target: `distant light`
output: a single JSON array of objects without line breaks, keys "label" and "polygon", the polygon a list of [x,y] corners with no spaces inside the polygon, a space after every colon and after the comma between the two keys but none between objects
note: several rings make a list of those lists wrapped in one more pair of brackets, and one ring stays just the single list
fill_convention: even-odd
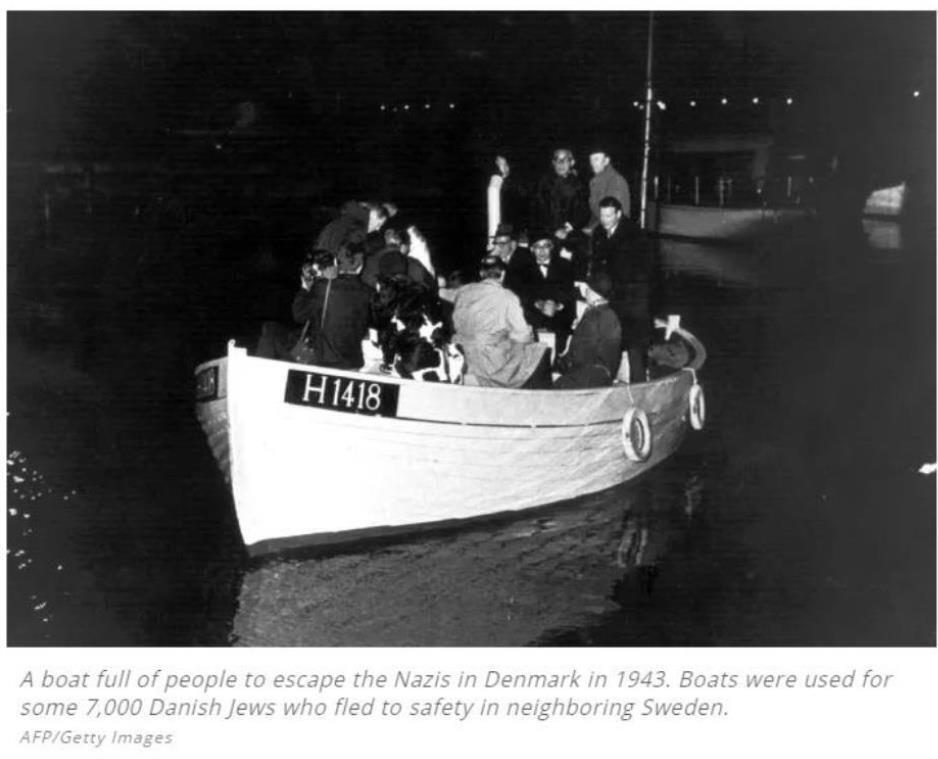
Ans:
[{"label": "distant light", "polygon": [[404,104],[403,109],[406,111],[408,111],[410,108],[409,104]]},{"label": "distant light", "polygon": [[451,103],[453,102],[449,103],[449,109],[455,109],[455,103]]},{"label": "distant light", "polygon": [[919,90],[915,90],[913,93],[913,97],[916,98],[920,97],[920,92]]},{"label": "distant light", "polygon": [[222,150],[222,144],[218,143],[217,142],[214,146],[215,149],[218,150]]},{"label": "distant light", "polygon": [[386,111],[386,106],[385,104],[381,104],[380,109],[382,111]]},{"label": "distant light", "polygon": [[752,99],[752,103],[758,105],[759,103],[759,98],[757,97],[753,97]]},{"label": "distant light", "polygon": [[427,102],[424,106],[425,110],[429,110],[431,107],[432,106],[428,103]]},{"label": "distant light", "polygon": [[722,97],[724,98],[721,98],[721,103],[722,105],[726,105],[728,103],[728,99],[726,97]]},{"label": "distant light", "polygon": [[659,100],[655,103],[659,109],[663,111],[666,110],[666,105],[663,101]]},{"label": "distant light", "polygon": [[633,101],[632,105],[634,106],[632,107],[638,108],[640,104],[639,105],[639,101]]},{"label": "distant light", "polygon": [[793,98],[789,97],[787,98],[786,99],[786,105],[792,105],[794,101]]},{"label": "distant light", "polygon": [[697,106],[696,100],[691,100],[689,104],[692,108]]}]

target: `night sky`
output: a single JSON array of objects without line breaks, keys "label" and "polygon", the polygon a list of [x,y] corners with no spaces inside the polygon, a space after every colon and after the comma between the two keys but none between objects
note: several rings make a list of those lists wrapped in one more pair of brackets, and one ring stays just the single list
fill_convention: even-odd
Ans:
[{"label": "night sky", "polygon": [[[227,150],[232,140],[249,137],[257,160],[295,163],[318,155],[331,171],[381,170],[426,181],[417,164],[450,160],[453,170],[478,172],[493,150],[503,150],[534,167],[543,167],[543,154],[560,141],[579,149],[598,137],[613,140],[626,168],[634,168],[640,154],[641,112],[632,103],[642,97],[648,17],[645,13],[466,12],[450,13],[231,13],[19,13],[8,14],[10,156],[13,161],[58,158],[170,160],[196,143]],[[884,166],[920,161],[924,150],[934,151],[935,16],[931,13],[656,13],[655,91],[668,110],[655,112],[657,140],[709,131],[754,131],[769,125],[825,152],[845,146]]]}]

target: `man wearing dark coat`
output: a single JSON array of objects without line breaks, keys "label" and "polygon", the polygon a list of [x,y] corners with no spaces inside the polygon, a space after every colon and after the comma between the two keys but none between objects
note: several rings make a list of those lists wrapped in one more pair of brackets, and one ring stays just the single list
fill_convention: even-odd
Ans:
[{"label": "man wearing dark coat", "polygon": [[420,261],[409,256],[410,236],[408,230],[395,225],[385,228],[383,234],[384,244],[382,248],[367,257],[361,276],[362,281],[371,288],[376,288],[381,279],[405,278],[435,293],[437,288],[436,280]]},{"label": "man wearing dark coat", "polygon": [[292,309],[294,320],[299,324],[309,323],[306,338],[307,343],[315,352],[317,365],[339,369],[358,370],[363,366],[362,340],[366,337],[370,319],[372,291],[356,276],[348,274],[333,275],[331,271],[328,277],[314,279],[307,289],[306,283],[295,296]]},{"label": "man wearing dark coat", "polygon": [[554,383],[557,389],[572,389],[609,386],[617,375],[621,358],[621,326],[618,318],[607,299],[612,293],[612,281],[605,272],[600,272],[579,288],[588,305],[572,336],[568,351],[558,358],[554,368],[563,375]]},{"label": "man wearing dark coat", "polygon": [[517,237],[513,227],[507,224],[502,224],[497,228],[493,241],[493,253],[500,258],[506,267],[506,272],[503,286],[520,297],[527,283],[533,280],[534,258],[530,251],[527,247],[519,247]]},{"label": "man wearing dark coat", "polygon": [[599,202],[600,225],[594,233],[590,269],[590,276],[605,272],[611,277],[614,293],[611,301],[621,323],[624,350],[629,353],[630,379],[633,383],[645,381],[647,347],[652,336],[651,295],[655,262],[653,242],[634,222],[624,217],[621,205],[614,197],[606,197]]},{"label": "man wearing dark coat", "polygon": [[547,229],[554,235],[557,250],[566,249],[574,265],[576,276],[585,276],[588,239],[581,230],[589,224],[590,214],[587,186],[579,179],[574,168],[575,160],[570,150],[562,148],[554,151],[552,162],[553,172],[542,177],[537,184],[533,196],[529,221],[532,229]]},{"label": "man wearing dark coat", "polygon": [[344,204],[338,217],[327,224],[320,233],[316,241],[315,248],[338,255],[342,247],[349,244],[371,242],[387,219],[387,212],[383,207],[373,203],[351,201]]},{"label": "man wearing dark coat", "polygon": [[520,284],[520,297],[524,311],[525,319],[536,329],[552,331],[555,335],[558,352],[562,350],[570,334],[575,314],[575,303],[574,270],[571,262],[554,253],[554,242],[550,232],[534,232],[531,236],[531,253],[527,253],[530,263],[527,267],[524,280]]}]

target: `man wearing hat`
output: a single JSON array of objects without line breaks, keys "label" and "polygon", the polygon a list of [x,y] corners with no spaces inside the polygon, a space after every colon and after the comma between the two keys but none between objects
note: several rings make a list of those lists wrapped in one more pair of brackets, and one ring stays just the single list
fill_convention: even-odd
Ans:
[{"label": "man wearing hat", "polygon": [[493,240],[493,254],[499,257],[506,266],[506,274],[503,285],[520,297],[533,275],[534,259],[528,247],[519,247],[517,235],[511,224],[500,224],[496,230]]},{"label": "man wearing hat", "polygon": [[529,266],[520,292],[525,318],[535,329],[547,330],[554,333],[558,350],[562,349],[571,331],[575,313],[574,267],[572,262],[555,253],[555,239],[549,231],[533,231],[529,236],[534,264]]},{"label": "man wearing hat", "polygon": [[621,357],[621,343],[622,335],[620,322],[608,299],[613,292],[611,279],[604,271],[591,276],[587,283],[580,283],[580,293],[587,304],[587,308],[576,327],[566,353],[558,358],[555,368],[563,374],[554,385],[559,389],[572,389],[609,386],[617,374]]},{"label": "man wearing hat", "polygon": [[585,230],[590,235],[600,223],[599,214],[600,201],[607,197],[615,197],[621,205],[623,214],[626,218],[630,218],[630,193],[627,181],[611,164],[611,156],[608,149],[604,143],[597,143],[591,150],[589,158],[592,170],[594,174],[589,183],[589,205],[591,213],[591,218]]}]

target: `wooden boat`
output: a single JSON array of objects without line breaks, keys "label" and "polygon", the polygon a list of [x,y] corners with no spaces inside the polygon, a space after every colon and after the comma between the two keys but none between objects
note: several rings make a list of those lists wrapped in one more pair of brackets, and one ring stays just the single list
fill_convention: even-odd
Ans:
[{"label": "wooden boat", "polygon": [[654,381],[586,390],[510,390],[421,382],[257,358],[229,342],[227,357],[201,364],[196,371],[196,412],[218,464],[229,482],[244,544],[252,555],[286,549],[532,508],[607,489],[637,476],[669,456],[679,446],[688,424],[701,428],[705,414],[703,393],[696,376],[705,359],[705,349],[688,331],[676,330],[690,347],[691,362],[683,369]]},{"label": "wooden boat", "polygon": [[622,602],[645,603],[647,583],[660,573],[691,576],[708,562],[688,545],[705,487],[701,466],[692,455],[683,460],[679,452],[655,469],[653,487],[630,487],[629,483],[572,501],[502,518],[475,520],[458,528],[358,546],[319,549],[297,556],[271,556],[245,567],[231,633],[239,646],[517,646],[543,642],[549,645],[566,631],[586,629],[621,611]]}]

